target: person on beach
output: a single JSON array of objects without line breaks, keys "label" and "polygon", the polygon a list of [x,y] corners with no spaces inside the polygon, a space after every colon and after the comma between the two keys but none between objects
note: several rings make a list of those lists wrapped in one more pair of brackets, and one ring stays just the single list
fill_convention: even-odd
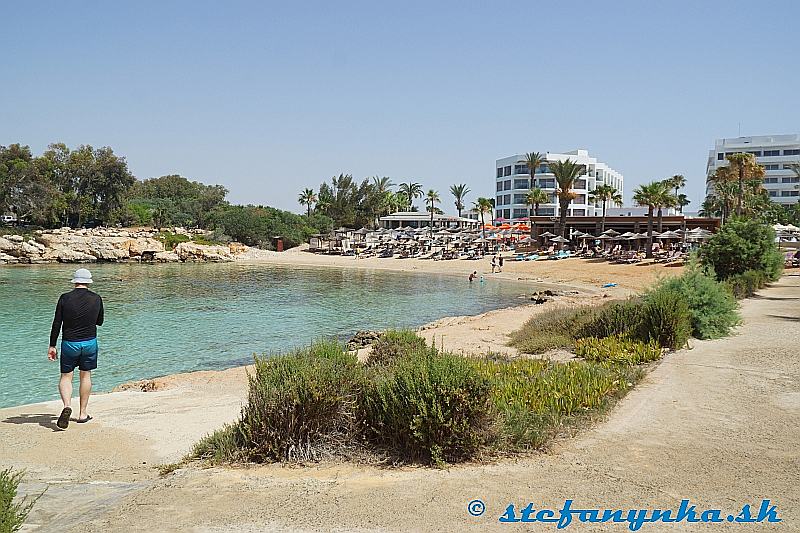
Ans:
[{"label": "person on beach", "polygon": [[74,286],[72,291],[62,294],[58,300],[52,325],[48,353],[49,360],[54,361],[58,359],[56,344],[60,333],[62,334],[59,391],[63,404],[63,409],[57,421],[57,427],[67,429],[72,412],[71,403],[73,387],[73,370],[79,368],[79,387],[80,411],[77,423],[85,423],[93,418],[86,413],[92,385],[91,378],[91,371],[97,368],[98,345],[97,340],[97,326],[102,326],[104,319],[104,309],[101,297],[87,288],[93,283],[91,271],[82,268],[76,271],[71,282]]},{"label": "person on beach", "polygon": [[469,275],[469,282],[472,283],[477,277],[477,271],[472,271],[474,272]]},{"label": "person on beach", "polygon": [[504,257],[501,255],[499,255],[498,258],[498,272],[502,272],[502,270],[504,262]]},{"label": "person on beach", "polygon": [[491,260],[491,273],[495,273],[495,271],[497,264],[497,257],[498,256],[494,255]]}]

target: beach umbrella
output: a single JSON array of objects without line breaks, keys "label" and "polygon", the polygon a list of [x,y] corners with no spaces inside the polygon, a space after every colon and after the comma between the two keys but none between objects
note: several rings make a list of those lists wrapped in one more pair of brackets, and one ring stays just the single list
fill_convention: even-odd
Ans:
[{"label": "beach umbrella", "polygon": [[635,234],[631,232],[626,232],[622,234],[617,234],[617,236],[621,239],[625,239],[629,238]]},{"label": "beach umbrella", "polygon": [[609,229],[605,231],[600,235],[614,236],[618,236],[621,234],[620,233],[612,229]]},{"label": "beach umbrella", "polygon": [[551,237],[555,237],[556,235],[550,232],[545,232],[540,234],[539,233],[539,237],[544,237],[546,238]]},{"label": "beach umbrella", "polygon": [[561,236],[556,236],[558,237],[551,238],[550,241],[553,242],[565,243],[569,243],[570,241]]}]

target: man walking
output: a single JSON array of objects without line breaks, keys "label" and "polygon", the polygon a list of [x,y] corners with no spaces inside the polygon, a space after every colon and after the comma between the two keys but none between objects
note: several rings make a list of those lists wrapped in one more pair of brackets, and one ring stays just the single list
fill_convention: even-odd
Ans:
[{"label": "man walking", "polygon": [[56,425],[63,430],[67,428],[72,414],[71,401],[73,386],[73,373],[75,366],[79,368],[80,384],[79,388],[80,404],[80,411],[77,423],[85,423],[93,418],[87,414],[87,407],[92,385],[91,380],[91,371],[97,368],[98,345],[97,340],[97,326],[102,326],[104,319],[104,311],[101,297],[87,288],[93,282],[91,271],[82,268],[76,271],[71,282],[74,286],[73,290],[60,296],[56,308],[51,331],[48,358],[54,362],[58,357],[56,345],[60,331],[62,334],[59,391],[64,406]]}]

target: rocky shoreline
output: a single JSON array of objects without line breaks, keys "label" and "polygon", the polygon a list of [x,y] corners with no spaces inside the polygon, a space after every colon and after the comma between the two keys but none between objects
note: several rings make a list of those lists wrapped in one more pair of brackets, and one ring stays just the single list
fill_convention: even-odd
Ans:
[{"label": "rocky shoreline", "polygon": [[209,245],[199,244],[190,240],[205,233],[176,227],[165,231],[190,239],[168,250],[158,236],[162,234],[162,230],[145,228],[139,229],[80,229],[62,228],[53,230],[38,230],[28,237],[13,234],[0,236],[0,264],[92,263],[101,262],[151,262],[166,263],[189,262],[230,262],[239,259],[250,259],[262,250],[250,248],[238,242],[224,245]]}]

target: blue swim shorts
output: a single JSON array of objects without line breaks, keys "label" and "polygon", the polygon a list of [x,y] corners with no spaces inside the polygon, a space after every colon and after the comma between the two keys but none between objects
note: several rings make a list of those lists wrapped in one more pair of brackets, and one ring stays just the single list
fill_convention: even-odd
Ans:
[{"label": "blue swim shorts", "polygon": [[60,369],[61,373],[68,373],[73,371],[77,367],[82,371],[96,370],[97,366],[98,347],[97,338],[87,340],[81,341],[62,341],[61,346]]}]

